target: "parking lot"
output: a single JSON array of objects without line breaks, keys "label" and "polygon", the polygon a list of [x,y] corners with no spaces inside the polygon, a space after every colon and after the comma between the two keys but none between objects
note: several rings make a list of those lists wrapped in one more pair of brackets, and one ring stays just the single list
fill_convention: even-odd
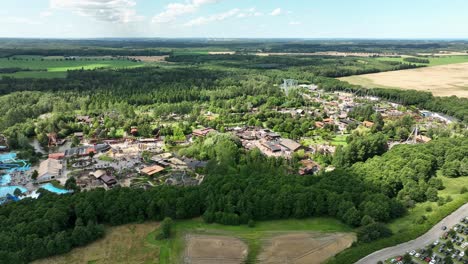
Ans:
[{"label": "parking lot", "polygon": [[[405,255],[397,256],[387,260],[386,263],[406,264],[413,263],[417,263],[421,264],[425,263],[436,264],[448,264],[452,263],[461,264],[468,264],[468,258],[467,254],[468,250],[468,215],[460,220],[456,225],[451,227],[443,226],[440,231],[441,234],[439,239],[428,245],[424,248],[412,249],[408,249]],[[410,257],[412,261],[409,261]]]}]

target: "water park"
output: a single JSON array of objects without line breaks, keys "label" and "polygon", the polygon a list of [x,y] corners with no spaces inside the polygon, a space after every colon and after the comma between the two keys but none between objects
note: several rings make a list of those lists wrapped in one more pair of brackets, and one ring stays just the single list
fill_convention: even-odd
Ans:
[{"label": "water park", "polygon": [[31,176],[31,165],[26,160],[18,159],[16,153],[12,153],[0,154],[0,171],[3,171],[0,175],[0,205],[8,201],[18,201],[26,197],[36,198],[39,196],[36,191],[41,188],[54,193],[61,194],[67,193],[71,191],[58,188],[51,183],[41,184],[43,185],[34,185]]}]

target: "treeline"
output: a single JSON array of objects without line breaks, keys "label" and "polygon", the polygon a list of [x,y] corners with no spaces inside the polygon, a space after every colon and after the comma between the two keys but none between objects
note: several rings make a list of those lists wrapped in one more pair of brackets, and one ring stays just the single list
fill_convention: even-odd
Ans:
[{"label": "treeline", "polygon": [[418,42],[416,41],[410,42],[376,41],[355,41],[351,44],[346,42],[340,43],[330,43],[326,44],[318,42],[318,43],[310,43],[305,42],[301,43],[286,43],[278,45],[274,45],[264,50],[271,52],[324,52],[328,51],[347,52],[371,52],[375,53],[388,52],[399,52],[437,50],[448,46],[448,44],[439,42],[430,43]]},{"label": "treeline", "polygon": [[163,51],[152,49],[121,49],[99,48],[87,48],[65,49],[33,49],[35,48],[24,49],[20,48],[16,49],[0,48],[0,57],[11,57],[17,55],[23,55],[46,56],[155,56],[170,55],[172,52]]},{"label": "treeline", "polygon": [[407,62],[414,63],[418,63],[429,64],[430,62],[430,60],[428,59],[412,57],[409,57],[402,59]]},{"label": "treeline", "polygon": [[404,202],[406,206],[411,206],[418,202],[431,201],[438,201],[437,190],[443,189],[442,183],[436,172],[440,170],[442,175],[452,177],[468,176],[468,141],[465,137],[456,139],[443,139],[432,141],[426,144],[410,145],[397,145],[381,156],[377,156],[370,159],[363,163],[360,162],[353,165],[351,169],[367,183],[378,188],[378,192],[386,195],[390,197],[395,197]]},{"label": "treeline", "polygon": [[0,74],[7,74],[14,73],[22,71],[31,71],[31,69],[27,68],[11,67],[9,68],[0,68]]},{"label": "treeline", "polygon": [[[410,64],[392,61],[383,61],[371,60],[363,58],[350,58],[322,56],[267,56],[245,55],[229,55],[225,54],[215,55],[198,55],[172,55],[166,58],[167,61],[194,65],[205,64],[212,64],[225,67],[248,69],[256,69],[260,70],[273,69],[288,69],[294,67],[298,67],[302,70],[307,71],[319,76],[332,77],[339,77],[387,71],[407,69],[420,67],[414,64]],[[362,64],[362,60],[366,60],[366,64]]]}]

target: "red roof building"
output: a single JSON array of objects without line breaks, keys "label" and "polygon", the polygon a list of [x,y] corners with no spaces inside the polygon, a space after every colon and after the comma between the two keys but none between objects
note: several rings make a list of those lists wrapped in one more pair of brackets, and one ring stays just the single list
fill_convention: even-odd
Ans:
[{"label": "red roof building", "polygon": [[48,155],[49,160],[50,159],[54,159],[59,160],[65,157],[65,153],[52,153]]}]

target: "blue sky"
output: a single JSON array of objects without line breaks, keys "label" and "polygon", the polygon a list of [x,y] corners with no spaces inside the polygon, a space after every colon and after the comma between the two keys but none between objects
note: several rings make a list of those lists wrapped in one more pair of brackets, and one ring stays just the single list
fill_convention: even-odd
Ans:
[{"label": "blue sky", "polygon": [[246,38],[468,38],[468,0],[388,0],[384,1],[374,0],[0,0],[0,37],[86,38],[103,37],[208,37],[231,38],[241,37]]}]

